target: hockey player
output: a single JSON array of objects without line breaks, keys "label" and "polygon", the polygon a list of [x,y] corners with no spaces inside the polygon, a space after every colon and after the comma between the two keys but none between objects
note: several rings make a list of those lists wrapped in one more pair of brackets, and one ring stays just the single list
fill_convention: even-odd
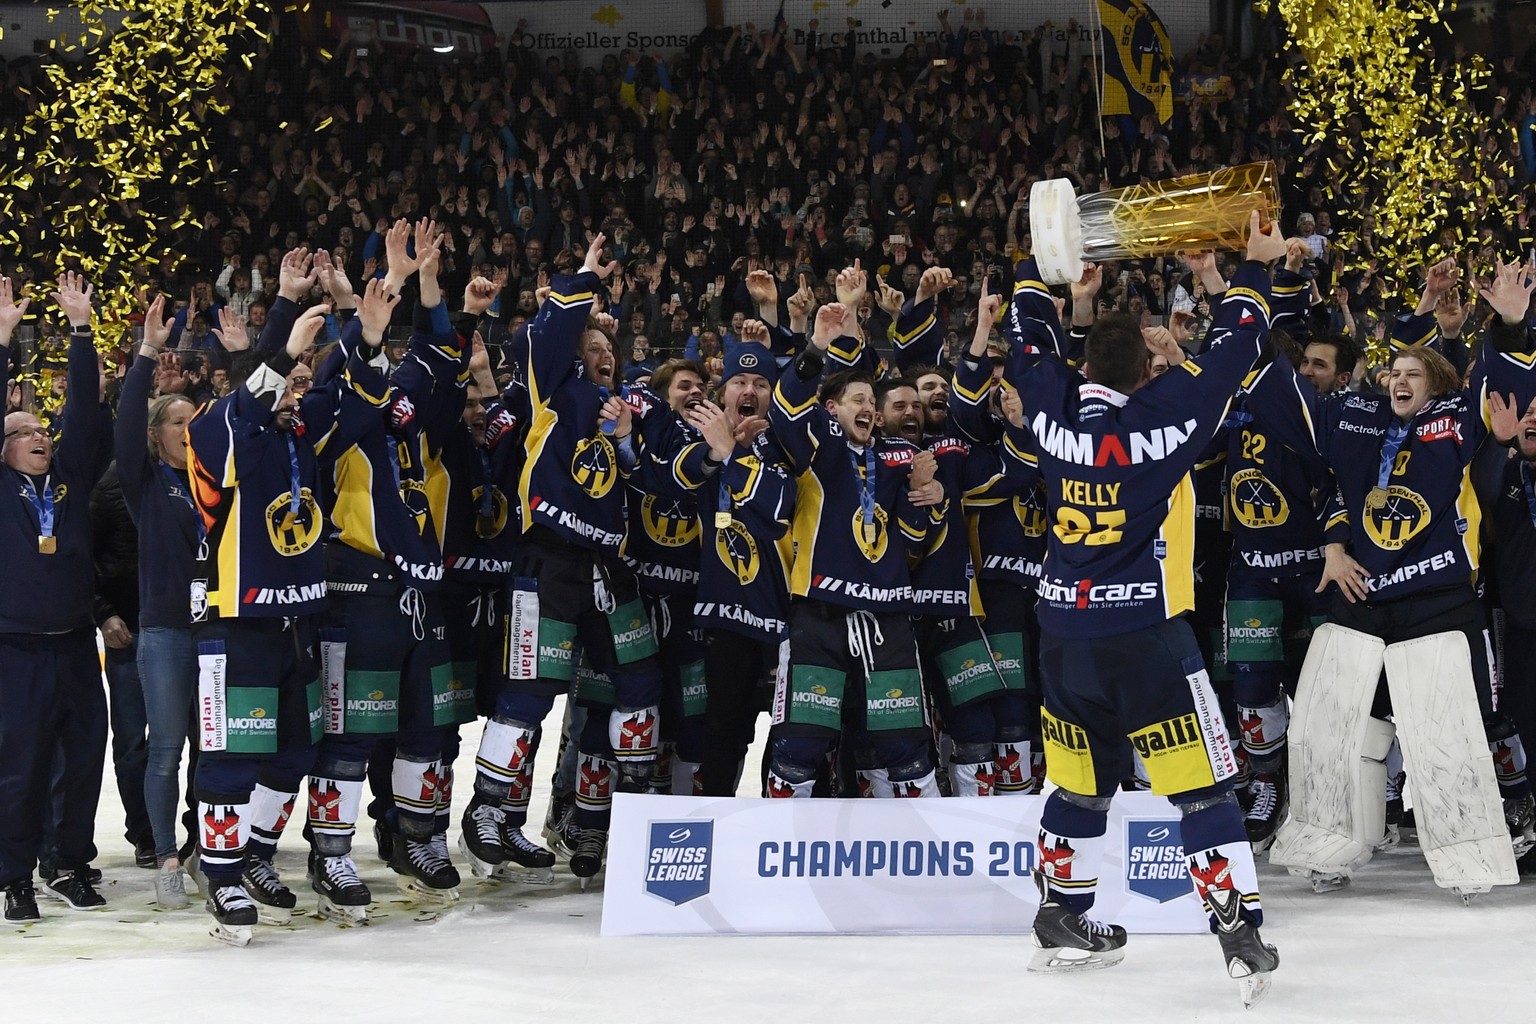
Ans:
[{"label": "hockey player", "polygon": [[838,733],[854,745],[856,768],[885,768],[897,796],[938,795],[909,614],[913,595],[905,555],[921,550],[931,531],[942,525],[947,499],[934,479],[935,459],[907,442],[877,436],[872,382],[854,370],[822,378],[826,352],[851,330],[852,310],[836,302],[818,310],[811,344],[779,379],[769,417],[774,433],[798,474],[790,638],[789,667],[776,696],[768,791],[774,797],[809,796],[819,765]]},{"label": "hockey player", "polygon": [[661,680],[654,637],[640,602],[633,572],[620,559],[625,536],[625,491],[622,481],[636,463],[633,408],[618,395],[623,366],[609,333],[588,321],[596,288],[618,265],[602,262],[603,235],[591,241],[580,273],[556,279],[535,320],[511,338],[510,347],[525,376],[532,408],[525,463],[519,485],[523,542],[508,604],[509,683],[483,736],[476,769],[515,779],[528,759],[534,731],[572,681],[576,645],[614,683],[618,704],[607,718],[602,752],[590,742],[582,747],[590,783],[588,807],[578,802],[579,847],[570,864],[575,875],[590,879],[600,868],[606,848],[606,806],[617,773],[619,789],[637,793],[648,787],[656,751]]},{"label": "hockey player", "polygon": [[[107,735],[107,714],[92,630],[89,494],[111,457],[99,403],[98,365],[91,332],[92,287],[74,273],[65,273],[52,296],[70,322],[68,389],[63,416],[65,440],[56,454],[52,437],[34,414],[20,411],[6,415],[3,455],[6,500],[0,522],[0,562],[9,585],[0,599],[0,667],[5,677],[5,698],[0,710],[0,782],[7,797],[0,804],[0,886],[5,892],[5,920],[23,922],[39,919],[32,878],[45,815],[52,813],[51,755],[59,750],[65,765],[62,821],[55,838],[61,873],[47,883],[47,891],[75,909],[94,910],[106,904],[92,884],[88,866],[95,854],[93,831]],[[14,302],[10,281],[0,275],[0,377],[10,383],[11,335],[27,310],[28,300]]]},{"label": "hockey player", "polygon": [[[245,946],[258,917],[256,906],[241,880],[250,825],[250,803],[262,766],[280,756],[310,751],[317,738],[319,690],[312,652],[312,617],[323,608],[326,589],[320,543],[323,517],[317,498],[313,434],[327,431],[328,398],[322,394],[306,395],[307,420],[289,380],[329,311],[324,305],[312,307],[294,322],[286,343],[236,391],[201,411],[188,426],[192,490],[200,515],[202,536],[191,593],[191,622],[199,660],[198,712],[200,756],[195,782],[200,822],[200,865],[216,939]],[[355,335],[374,330],[381,337],[393,305],[376,286],[362,315],[347,327]]]},{"label": "hockey player", "polygon": [[704,796],[735,795],[758,713],[768,709],[763,683],[773,680],[788,633],[789,603],[788,577],[793,545],[788,535],[796,489],[783,454],[766,428],[776,369],[767,348],[769,329],[761,322],[748,320],[742,328],[744,345],[727,357],[718,396],[720,415],[701,407],[692,416],[720,469],[698,489],[698,522],[704,535],[695,623],[704,630],[706,687],[704,756],[699,772]]},{"label": "hockey player", "polygon": [[[1491,417],[1509,413],[1500,396],[1531,389],[1530,356],[1496,348],[1528,344],[1523,332],[1510,329],[1523,321],[1533,286],[1521,283],[1522,266],[1501,266],[1484,295],[1505,322],[1490,335],[1466,390],[1451,363],[1427,346],[1401,349],[1393,356],[1385,396],[1352,395],[1325,400],[1281,365],[1270,366],[1251,387],[1250,406],[1291,447],[1312,446],[1331,466],[1338,484],[1329,512],[1324,582],[1338,585],[1328,624],[1315,633],[1298,693],[1291,768],[1293,812],[1277,836],[1271,860],[1311,876],[1319,889],[1335,887],[1369,859],[1384,830],[1380,793],[1393,726],[1381,720],[1391,712],[1408,773],[1414,780],[1419,840],[1438,884],[1468,897],[1518,880],[1503,810],[1524,807],[1529,787],[1515,758],[1506,758],[1503,780],[1487,752],[1508,741],[1494,713],[1493,670],[1488,622],[1473,586],[1480,559],[1478,512],[1470,474],[1474,454],[1490,433]],[[1518,415],[1508,415],[1497,441],[1512,440]],[[1385,663],[1389,700],[1382,700],[1376,684]]]},{"label": "hockey player", "polygon": [[[1139,325],[1128,318],[1100,318],[1087,337],[1088,383],[1055,359],[1025,353],[1061,349],[1062,329],[1032,257],[1019,265],[1012,318],[1019,331],[1011,372],[1026,410],[1010,426],[1010,435],[1034,443],[1053,522],[1040,590],[1042,717],[1048,776],[1057,784],[1043,811],[1039,841],[1041,906],[1034,924],[1035,970],[1075,970],[1113,965],[1123,957],[1125,930],[1089,920],[1110,801],[1120,779],[1130,775],[1130,748],[1140,754],[1152,789],[1181,807],[1183,842],[1195,891],[1209,910],[1230,976],[1242,980],[1245,1004],[1261,996],[1279,957],[1259,937],[1262,914],[1255,870],[1231,782],[1237,767],[1195,639],[1183,617],[1193,604],[1193,494],[1189,475],[1204,442],[1216,432],[1235,389],[1261,353],[1267,335],[1269,279],[1263,265],[1284,252],[1277,228],[1261,233],[1256,212],[1251,218],[1248,256],[1218,312],[1216,344],[1188,368],[1177,345],[1167,345],[1170,372],[1150,388],[1149,354]],[[983,358],[973,341],[967,359]]]}]

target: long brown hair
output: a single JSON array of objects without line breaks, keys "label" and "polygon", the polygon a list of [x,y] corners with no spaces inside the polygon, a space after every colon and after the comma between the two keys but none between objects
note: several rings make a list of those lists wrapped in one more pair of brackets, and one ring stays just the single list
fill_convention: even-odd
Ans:
[{"label": "long brown hair", "polygon": [[1398,360],[1406,357],[1418,359],[1424,368],[1430,398],[1439,398],[1463,387],[1462,379],[1450,361],[1440,353],[1423,345],[1397,351],[1389,364],[1389,370]]},{"label": "long brown hair", "polygon": [[151,458],[157,460],[163,459],[157,441],[155,431],[164,424],[170,413],[170,407],[179,402],[184,402],[196,409],[196,403],[182,393],[160,395],[150,403],[148,424],[150,429],[147,444]]}]

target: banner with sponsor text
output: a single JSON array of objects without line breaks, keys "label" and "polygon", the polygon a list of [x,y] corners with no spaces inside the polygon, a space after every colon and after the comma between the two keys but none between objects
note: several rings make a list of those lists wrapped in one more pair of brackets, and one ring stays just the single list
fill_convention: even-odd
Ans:
[{"label": "banner with sponsor text", "polygon": [[[1030,874],[1036,866],[1036,839],[1043,798],[995,797],[900,800],[778,800],[617,794],[614,803],[604,887],[602,935],[751,934],[1015,934],[1028,932],[1039,900]],[[1164,799],[1145,792],[1118,794],[1110,812],[1094,916],[1137,933],[1198,933],[1208,929],[1205,914],[1191,890],[1179,832],[1179,812]]]}]

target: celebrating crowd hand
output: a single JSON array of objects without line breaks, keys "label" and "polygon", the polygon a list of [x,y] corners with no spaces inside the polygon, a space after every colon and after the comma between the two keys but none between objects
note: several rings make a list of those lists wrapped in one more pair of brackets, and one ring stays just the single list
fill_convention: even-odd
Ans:
[{"label": "celebrating crowd hand", "polygon": [[364,342],[375,349],[381,345],[395,308],[401,300],[400,294],[390,290],[384,280],[375,278],[369,281],[358,307],[358,316],[361,323]]},{"label": "celebrating crowd hand", "polygon": [[1478,294],[1490,304],[1506,323],[1512,325],[1520,323],[1525,317],[1533,290],[1536,290],[1536,268],[1518,263],[1505,264],[1497,263],[1492,281],[1479,283],[1477,287]]},{"label": "celebrating crowd hand", "polygon": [[601,263],[603,247],[607,240],[605,234],[599,232],[589,245],[582,266],[582,270],[596,274],[600,280],[606,280],[619,266],[618,261],[613,261],[606,264]]},{"label": "celebrating crowd hand", "polygon": [[1488,398],[1491,417],[1490,427],[1493,438],[1500,444],[1507,444],[1519,434],[1519,426],[1522,416],[1515,395],[1511,394],[1507,399],[1497,391],[1490,391]]},{"label": "celebrating crowd hand", "polygon": [[733,452],[736,441],[734,432],[724,412],[712,404],[706,402],[687,409],[684,414],[685,420],[700,432],[710,449],[710,453],[716,462],[724,462]]},{"label": "celebrating crowd hand", "polygon": [[478,316],[490,308],[500,290],[500,284],[483,277],[475,277],[470,280],[466,287],[463,298],[463,312]]},{"label": "celebrating crowd hand", "polygon": [[410,223],[403,218],[392,223],[385,235],[386,260],[387,264],[385,280],[391,292],[399,293],[406,281],[417,269],[421,252],[417,252],[415,258],[409,254],[409,244],[412,231]]},{"label": "celebrating crowd hand", "polygon": [[353,309],[356,305],[354,289],[342,265],[333,260],[329,252],[323,249],[316,252],[315,265],[319,273],[319,284],[330,297],[336,309]]},{"label": "celebrating crowd hand", "polygon": [[1426,275],[1425,293],[1435,301],[1455,287],[1459,279],[1460,271],[1453,256],[1448,256],[1429,268]]},{"label": "celebrating crowd hand", "polygon": [[1330,583],[1337,583],[1341,592],[1350,603],[1366,600],[1369,595],[1368,585],[1369,573],[1347,553],[1342,542],[1326,545],[1325,554],[1325,566],[1320,583],[1316,589],[1316,593],[1322,593]]},{"label": "celebrating crowd hand", "polygon": [[768,326],[760,320],[749,319],[744,321],[741,332],[742,341],[768,346],[770,342],[770,335]]},{"label": "celebrating crowd hand", "polygon": [[837,274],[835,285],[838,302],[847,307],[856,308],[865,296],[867,288],[867,276],[861,265],[861,261],[856,259],[852,267],[846,268]]},{"label": "celebrating crowd hand", "polygon": [[[244,351],[250,348],[251,343],[246,327],[246,320],[227,306],[220,308],[219,315],[220,325],[212,332],[226,351],[233,353]],[[146,325],[146,339],[149,332]]]},{"label": "celebrating crowd hand", "polygon": [[814,345],[823,352],[828,351],[833,341],[842,334],[842,328],[847,310],[842,304],[834,302],[820,307],[817,311],[811,340]]},{"label": "celebrating crowd hand", "polygon": [[806,321],[809,317],[815,298],[806,274],[801,273],[798,277],[799,289],[786,301],[791,317],[791,330],[798,333],[804,331]]},{"label": "celebrating crowd hand", "polygon": [[1435,306],[1435,316],[1438,328],[1443,337],[1459,337],[1470,312],[1470,306],[1462,303],[1459,288],[1453,288],[1440,296]]},{"label": "celebrating crowd hand", "polygon": [[877,280],[878,290],[876,301],[880,308],[893,319],[899,315],[905,300],[903,294],[882,279]]},{"label": "celebrating crowd hand", "polygon": [[916,295],[916,301],[920,303],[933,298],[943,291],[953,286],[955,282],[951,271],[944,267],[931,267],[922,273]]},{"label": "celebrating crowd hand", "polygon": [[324,321],[324,317],[330,310],[329,304],[321,303],[306,309],[295,322],[290,332],[285,349],[289,357],[296,360],[310,348]]},{"label": "celebrating crowd hand", "polygon": [[282,258],[279,268],[279,295],[294,302],[300,302],[317,281],[317,272],[313,266],[313,259],[307,248],[300,246],[288,251]]},{"label": "celebrating crowd hand", "polygon": [[748,273],[745,283],[751,298],[760,311],[767,307],[776,310],[778,295],[777,282],[771,272],[759,269]]},{"label": "celebrating crowd hand", "polygon": [[91,306],[94,290],[92,285],[86,283],[82,275],[67,270],[60,279],[56,290],[51,293],[51,298],[64,312],[72,327],[77,328],[90,326]]},{"label": "celebrating crowd hand", "polygon": [[[169,338],[172,320],[164,317],[165,296],[157,295],[147,308],[143,327],[144,331],[143,346],[140,350],[140,355],[153,355],[155,351],[164,347]],[[0,299],[3,299],[4,292],[0,292]]]},{"label": "celebrating crowd hand", "polygon": [[1169,329],[1161,327],[1150,327],[1142,330],[1144,340],[1150,350],[1165,357],[1170,367],[1178,365],[1185,360],[1186,354],[1175,339],[1173,334]]},{"label": "celebrating crowd hand", "polygon": [[1250,215],[1246,256],[1250,260],[1256,260],[1267,264],[1284,257],[1286,253],[1286,241],[1277,222],[1271,221],[1268,232],[1260,230],[1260,213],[1256,208]]},{"label": "celebrating crowd hand", "polygon": [[1018,391],[1014,388],[1005,386],[1001,389],[998,401],[1001,411],[1008,422],[1016,428],[1022,429],[1024,425],[1024,412],[1022,400]]},{"label": "celebrating crowd hand", "polygon": [[[8,344],[12,333],[22,320],[30,303],[30,298],[24,297],[17,303],[13,298],[13,285],[8,277],[0,274],[0,346]],[[157,298],[160,307],[163,311],[163,299]]]}]

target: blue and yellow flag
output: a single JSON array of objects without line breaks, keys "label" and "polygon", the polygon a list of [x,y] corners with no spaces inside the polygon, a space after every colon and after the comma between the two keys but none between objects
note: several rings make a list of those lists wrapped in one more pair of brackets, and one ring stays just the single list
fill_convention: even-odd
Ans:
[{"label": "blue and yellow flag", "polygon": [[1173,110],[1169,37],[1161,21],[1151,9],[1139,0],[1098,0],[1102,25],[1103,80],[1102,115],[1130,115],[1138,118],[1147,113],[1154,114],[1161,125],[1170,122]]}]

